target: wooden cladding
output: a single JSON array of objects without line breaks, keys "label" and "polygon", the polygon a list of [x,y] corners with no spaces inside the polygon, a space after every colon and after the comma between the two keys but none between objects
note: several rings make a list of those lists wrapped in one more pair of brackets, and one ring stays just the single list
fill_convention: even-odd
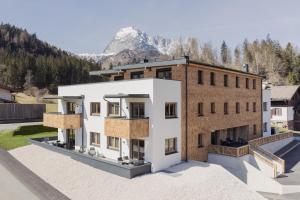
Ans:
[{"label": "wooden cladding", "polygon": [[225,146],[217,145],[209,145],[208,151],[210,152],[208,153],[213,153],[218,154],[230,156],[234,157],[238,157],[243,156],[249,154],[249,146],[247,145],[243,146],[238,148]]},{"label": "wooden cladding", "polygon": [[119,137],[129,139],[135,139],[144,138],[149,136],[149,119],[144,119],[146,118],[140,119],[134,119],[114,118],[106,118],[105,121],[104,133],[106,136]]},{"label": "wooden cladding", "polygon": [[69,114],[51,113],[44,113],[43,118],[43,125],[49,127],[65,129],[76,129],[81,128],[81,114]]}]

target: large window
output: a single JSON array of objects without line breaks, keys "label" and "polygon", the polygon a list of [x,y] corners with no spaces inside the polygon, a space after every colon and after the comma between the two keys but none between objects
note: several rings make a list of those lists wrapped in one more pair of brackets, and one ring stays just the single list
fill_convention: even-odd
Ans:
[{"label": "large window", "polygon": [[224,76],[224,87],[228,87],[228,75],[226,73]]},{"label": "large window", "polygon": [[214,86],[215,84],[215,74],[216,73],[212,72],[210,74],[210,85]]},{"label": "large window", "polygon": [[90,132],[90,145],[96,146],[100,146],[100,133],[94,132]]},{"label": "large window", "polygon": [[199,70],[198,71],[198,84],[203,84],[203,71]]},{"label": "large window", "polygon": [[263,102],[263,111],[268,111],[267,108],[267,102]]},{"label": "large window", "polygon": [[124,76],[120,76],[122,75],[118,76],[114,76],[114,81],[123,80],[124,80]]},{"label": "large window", "polygon": [[171,80],[172,78],[172,72],[171,68],[165,68],[161,69],[157,69],[156,72],[156,77],[160,79],[167,79]]},{"label": "large window", "polygon": [[211,104],[211,112],[212,114],[216,113],[215,107],[215,103],[213,101]]},{"label": "large window", "polygon": [[239,88],[240,86],[240,81],[238,75],[236,78],[236,88]]},{"label": "large window", "polygon": [[236,112],[237,114],[240,113],[240,103],[238,102],[236,102]]},{"label": "large window", "polygon": [[165,139],[165,155],[170,155],[168,154],[176,153],[177,151],[177,138],[168,138],[170,139]]},{"label": "large window", "polygon": [[177,109],[176,103],[166,103],[165,106],[165,118],[176,118],[177,116],[176,108]]},{"label": "large window", "polygon": [[115,150],[119,150],[119,141],[120,139],[116,137],[114,137],[108,136],[107,139],[107,148],[110,149]]},{"label": "large window", "polygon": [[108,105],[108,116],[119,116],[120,109],[119,107],[119,103],[117,102],[109,102]]},{"label": "large window", "polygon": [[203,116],[204,115],[203,108],[203,104],[204,103],[200,102],[198,104],[198,116]]},{"label": "large window", "polygon": [[271,115],[274,116],[272,115],[277,116],[282,116],[282,109],[280,108],[273,108],[271,111]]},{"label": "large window", "polygon": [[144,105],[144,103],[139,103],[135,102],[130,104],[130,108],[131,118],[144,118],[145,114]]},{"label": "large window", "polygon": [[131,79],[137,79],[144,78],[144,72],[143,71],[139,71],[137,72],[131,72]]},{"label": "large window", "polygon": [[228,103],[226,101],[224,104],[224,115],[227,115],[228,113]]},{"label": "large window", "polygon": [[256,102],[253,102],[253,112],[256,112]]},{"label": "large window", "polygon": [[203,139],[203,134],[198,134],[198,148],[200,148],[204,146]]},{"label": "large window", "polygon": [[100,102],[91,102],[90,105],[90,115],[94,115],[95,116],[100,115]]}]

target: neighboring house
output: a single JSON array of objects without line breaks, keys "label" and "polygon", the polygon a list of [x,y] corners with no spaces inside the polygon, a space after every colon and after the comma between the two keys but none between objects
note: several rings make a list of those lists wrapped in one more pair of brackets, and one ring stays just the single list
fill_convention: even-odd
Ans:
[{"label": "neighboring house", "polygon": [[0,103],[10,103],[14,102],[14,99],[12,94],[13,90],[10,88],[6,86],[2,85],[0,85]]},{"label": "neighboring house", "polygon": [[90,72],[91,75],[98,75],[107,76],[111,81],[107,82],[64,86],[58,88],[59,108],[59,113],[53,114],[49,113],[44,115],[44,125],[59,128],[58,135],[60,141],[66,143],[66,147],[72,149],[81,149],[94,147],[99,155],[116,160],[125,157],[147,161],[152,163],[152,171],[157,171],[184,160],[208,161],[208,147],[212,144],[237,146],[246,144],[248,140],[262,136],[262,77],[255,74],[197,62],[185,58],[175,60],[135,64],[116,67],[112,70]]},{"label": "neighboring house", "polygon": [[291,130],[300,130],[300,113],[299,108],[300,110],[299,104],[300,102],[299,85],[295,85],[293,86],[272,86],[271,89],[271,121],[273,125],[282,127],[287,128]]},{"label": "neighboring house", "polygon": [[269,84],[264,82],[262,85],[263,89],[263,102],[262,106],[263,114],[263,136],[270,136],[271,134],[271,88]]}]

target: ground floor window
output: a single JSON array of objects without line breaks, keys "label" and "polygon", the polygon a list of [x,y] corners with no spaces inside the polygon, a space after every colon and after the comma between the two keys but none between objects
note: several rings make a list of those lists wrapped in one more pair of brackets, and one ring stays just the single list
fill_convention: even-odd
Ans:
[{"label": "ground floor window", "polygon": [[265,122],[264,125],[264,132],[265,132],[269,131],[267,129],[267,122]]},{"label": "ground floor window", "polygon": [[90,132],[90,145],[96,146],[100,146],[100,133],[94,132]]},{"label": "ground floor window", "polygon": [[168,154],[176,153],[177,151],[177,138],[167,138],[169,139],[165,139],[165,155],[170,155]]},{"label": "ground floor window", "polygon": [[114,137],[108,136],[107,141],[107,148],[110,149],[115,150],[119,150],[119,141],[120,139],[116,137]]},{"label": "ground floor window", "polygon": [[203,134],[198,134],[198,148],[200,148],[204,146],[203,143]]},{"label": "ground floor window", "polygon": [[144,158],[144,150],[145,144],[144,140],[132,139],[131,142],[131,158],[141,160],[145,159]]}]

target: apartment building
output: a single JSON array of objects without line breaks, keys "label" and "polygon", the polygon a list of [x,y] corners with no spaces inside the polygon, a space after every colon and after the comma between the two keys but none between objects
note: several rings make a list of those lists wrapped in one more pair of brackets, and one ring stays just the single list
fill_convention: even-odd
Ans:
[{"label": "apartment building", "polygon": [[257,75],[242,71],[192,61],[187,58],[175,60],[135,64],[116,67],[112,70],[97,71],[91,72],[91,75],[99,75],[108,77],[108,82],[62,86],[58,88],[58,107],[59,113],[44,113],[44,125],[58,128],[58,140],[65,144],[64,148],[77,150],[81,152],[88,152],[92,151],[98,155],[115,161],[133,159],[151,163],[151,168],[153,172],[164,169],[183,160],[189,160],[208,161],[208,149],[211,144],[230,146],[236,147],[244,145],[250,140],[262,136],[262,78]]},{"label": "apartment building", "polygon": [[[208,151],[208,145],[213,144],[238,146],[247,143],[248,140],[260,137],[262,136],[262,77],[245,71],[240,71],[218,66],[192,61],[187,58],[175,60],[135,64],[116,67],[110,70],[90,72],[91,75],[96,75],[107,76],[110,81],[115,81],[137,79],[152,78],[176,80],[181,82],[181,131],[181,160],[192,160],[207,161]],[[160,134],[167,134],[163,130]],[[170,93],[167,89],[164,93]]]},{"label": "apartment building", "polygon": [[300,94],[299,85],[296,85],[292,86],[272,86],[271,89],[271,123],[275,126],[277,126],[290,129],[290,130],[294,130],[299,131],[300,129],[300,109],[299,105],[300,101]]}]

